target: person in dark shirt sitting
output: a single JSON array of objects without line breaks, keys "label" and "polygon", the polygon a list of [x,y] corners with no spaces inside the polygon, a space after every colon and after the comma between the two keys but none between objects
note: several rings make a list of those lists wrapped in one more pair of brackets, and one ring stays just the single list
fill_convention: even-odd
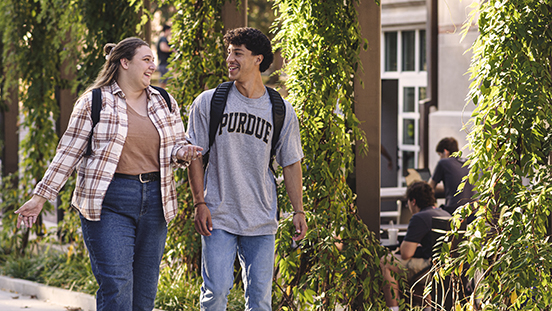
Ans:
[{"label": "person in dark shirt sitting", "polygon": [[[458,151],[458,142],[452,137],[446,137],[441,140],[436,147],[436,151],[439,155],[440,159],[429,182],[429,183],[436,192],[444,192],[446,200],[444,205],[441,207],[452,215],[457,208],[472,201],[472,197],[474,194],[473,185],[466,183],[462,191],[458,193],[458,188],[463,178],[469,174],[469,168],[463,165],[467,159],[456,157],[450,155]],[[442,180],[444,187],[439,184]]]},{"label": "person in dark shirt sitting", "polygon": [[380,265],[383,273],[384,278],[387,282],[384,288],[384,293],[387,306],[394,311],[398,311],[398,302],[399,288],[397,282],[391,273],[393,271],[400,274],[405,273],[408,279],[430,266],[432,253],[433,244],[431,230],[433,216],[450,217],[450,214],[440,208],[435,208],[435,200],[433,188],[426,181],[420,181],[412,184],[407,188],[406,198],[408,206],[413,216],[410,220],[405,237],[399,248],[400,254],[391,254],[388,256],[395,256],[398,261],[399,265],[395,266],[390,263],[390,257],[381,261]]}]

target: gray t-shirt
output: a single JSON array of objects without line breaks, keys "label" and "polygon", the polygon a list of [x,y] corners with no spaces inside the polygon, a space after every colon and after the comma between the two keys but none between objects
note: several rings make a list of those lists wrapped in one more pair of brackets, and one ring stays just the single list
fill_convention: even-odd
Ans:
[{"label": "gray t-shirt", "polygon": [[[233,84],[229,94],[221,123],[210,152],[209,164],[205,173],[204,187],[205,201],[211,213],[214,229],[221,229],[233,234],[249,236],[275,234],[277,230],[277,196],[273,173],[269,168],[273,124],[272,107],[268,93],[257,99],[251,99],[243,96]],[[292,105],[285,100],[286,114],[279,140],[276,146],[276,162],[284,168],[303,159],[298,120]],[[214,89],[203,92],[195,99],[189,114],[188,135],[192,144],[203,147],[203,154],[208,150],[209,136],[210,104]]]}]

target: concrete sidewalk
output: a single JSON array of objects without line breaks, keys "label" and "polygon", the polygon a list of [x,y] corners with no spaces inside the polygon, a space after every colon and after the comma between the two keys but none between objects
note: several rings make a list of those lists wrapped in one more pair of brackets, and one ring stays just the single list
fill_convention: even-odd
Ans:
[{"label": "concrete sidewalk", "polygon": [[12,311],[24,309],[43,311],[96,311],[95,296],[48,286],[34,282],[2,276],[0,276],[0,310],[5,311]]},{"label": "concrete sidewalk", "polygon": [[18,293],[13,293],[2,289],[0,292],[0,310],[5,311],[18,311],[22,309],[36,310],[41,311],[68,311],[65,307],[59,305],[53,304],[47,301],[40,300],[31,296],[26,295],[22,295]]}]

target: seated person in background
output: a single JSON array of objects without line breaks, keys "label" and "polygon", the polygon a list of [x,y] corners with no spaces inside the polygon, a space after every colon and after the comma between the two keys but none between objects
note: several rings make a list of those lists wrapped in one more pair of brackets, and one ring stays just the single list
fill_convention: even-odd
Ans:
[{"label": "seated person in background", "polygon": [[398,273],[406,273],[407,279],[409,279],[418,273],[431,265],[431,260],[433,244],[431,231],[432,227],[432,220],[433,216],[450,217],[448,213],[440,208],[434,208],[435,201],[433,188],[426,182],[420,181],[412,184],[407,188],[406,198],[409,209],[413,215],[408,226],[406,235],[399,248],[400,254],[393,254],[398,259],[400,267],[394,266],[390,264],[390,257],[381,261],[381,267],[384,278],[388,282],[384,288],[384,293],[387,306],[394,311],[398,311],[398,300],[399,290],[397,282],[390,272],[391,271]]},{"label": "seated person in background", "polygon": [[444,191],[446,200],[445,204],[441,207],[452,215],[455,210],[460,206],[472,201],[473,191],[473,185],[466,183],[462,192],[458,193],[457,189],[464,176],[467,176],[469,172],[469,168],[463,166],[466,161],[464,158],[450,157],[451,154],[458,151],[458,143],[453,137],[448,137],[443,139],[437,144],[436,151],[440,158],[440,159],[429,182],[431,186],[436,192],[443,191],[442,188],[437,186],[442,180],[444,185]]}]

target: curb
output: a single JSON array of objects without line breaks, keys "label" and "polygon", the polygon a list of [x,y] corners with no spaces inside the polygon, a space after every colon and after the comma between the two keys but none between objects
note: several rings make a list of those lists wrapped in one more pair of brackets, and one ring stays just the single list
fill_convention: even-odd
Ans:
[{"label": "curb", "polygon": [[41,300],[46,300],[52,303],[64,306],[68,306],[81,308],[84,311],[96,311],[96,301],[94,296],[87,294],[49,286],[31,281],[16,279],[4,276],[0,276],[0,288],[16,292],[22,294],[35,296]]}]

